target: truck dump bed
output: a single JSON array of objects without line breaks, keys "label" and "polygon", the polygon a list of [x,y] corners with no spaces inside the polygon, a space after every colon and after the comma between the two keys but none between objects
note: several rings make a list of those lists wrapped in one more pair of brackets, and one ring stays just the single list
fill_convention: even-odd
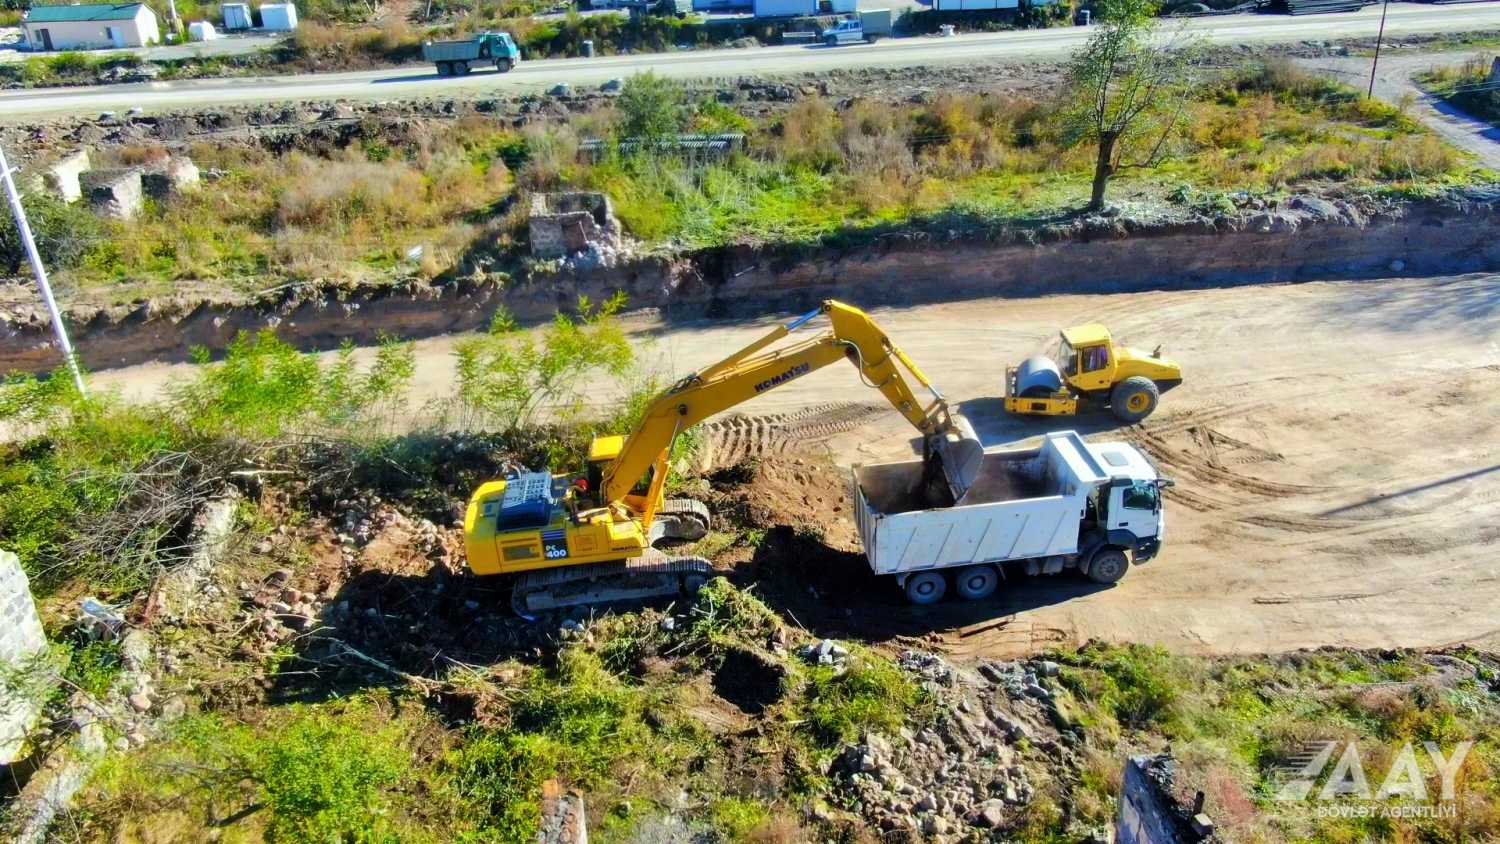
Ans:
[{"label": "truck dump bed", "polygon": [[470,60],[480,57],[480,45],[476,40],[468,40],[427,42],[423,44],[423,58],[427,61],[451,61]]},{"label": "truck dump bed", "polygon": [[977,480],[957,507],[923,510],[919,490],[923,468],[920,460],[857,467],[853,470],[855,514],[867,557],[876,573],[882,574],[1075,553],[1087,498],[1094,487],[1108,477],[1077,433],[1069,431],[1049,434],[1037,449],[986,451]]}]

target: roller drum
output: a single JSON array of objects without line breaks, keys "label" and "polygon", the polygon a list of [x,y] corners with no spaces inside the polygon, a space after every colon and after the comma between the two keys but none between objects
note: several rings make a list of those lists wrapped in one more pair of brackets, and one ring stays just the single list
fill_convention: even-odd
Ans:
[{"label": "roller drum", "polygon": [[1056,363],[1046,356],[1039,355],[1024,360],[1016,369],[1016,394],[1025,398],[1040,398],[1049,396],[1061,389],[1063,384],[1063,377]]}]

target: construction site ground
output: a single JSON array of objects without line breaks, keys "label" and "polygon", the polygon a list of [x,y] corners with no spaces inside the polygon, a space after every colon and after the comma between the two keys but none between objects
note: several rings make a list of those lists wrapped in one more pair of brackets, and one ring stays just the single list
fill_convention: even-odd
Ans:
[{"label": "construction site ground", "polygon": [[[1160,556],[1110,588],[1069,576],[1012,579],[993,600],[911,608],[894,585],[867,573],[850,524],[846,465],[910,457],[914,433],[845,367],[835,366],[799,379],[741,409],[755,416],[714,420],[702,456],[711,473],[755,456],[767,458],[754,473],[722,472],[717,485],[753,511],[742,521],[771,531],[758,556],[793,570],[764,584],[800,621],[819,634],[883,642],[928,641],[959,657],[1000,656],[1094,638],[1151,643],[1199,653],[1259,653],[1318,646],[1405,647],[1500,643],[1500,561],[1493,553],[1500,526],[1500,289],[1494,276],[1268,285],[1172,292],[979,300],[876,311],[875,317],[972,420],[987,445],[1021,442],[1047,431],[1073,427],[1095,438],[1125,438],[1143,447],[1178,484],[1168,494],[1166,547]],[[1184,367],[1185,380],[1142,426],[1120,427],[1104,412],[1070,418],[1024,419],[1005,415],[1000,398],[1004,368],[1039,349],[1060,325],[1103,321],[1125,342],[1149,349],[1159,344]],[[668,324],[651,317],[631,324],[671,372],[702,365],[754,338],[778,320]],[[451,337],[418,341],[416,389],[436,398],[451,381]],[[174,377],[176,366],[154,366],[99,373],[97,379],[147,394]]]}]

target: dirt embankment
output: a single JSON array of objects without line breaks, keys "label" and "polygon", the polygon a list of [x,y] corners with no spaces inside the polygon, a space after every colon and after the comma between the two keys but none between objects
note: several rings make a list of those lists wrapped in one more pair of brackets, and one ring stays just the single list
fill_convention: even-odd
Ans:
[{"label": "dirt embankment", "polygon": [[[860,242],[836,247],[730,247],[677,256],[643,258],[615,267],[450,281],[442,284],[409,283],[375,288],[293,287],[245,300],[166,300],[114,308],[71,307],[72,339],[85,365],[100,369],[153,361],[184,361],[195,346],[221,350],[238,332],[268,328],[304,348],[332,348],[345,341],[372,343],[380,334],[416,338],[481,328],[501,304],[523,321],[543,321],[584,294],[598,300],[623,290],[634,308],[658,308],[667,319],[752,316],[813,307],[826,297],[846,298],[865,306],[913,304],[981,297],[1190,288],[1272,282],[1449,274],[1500,269],[1500,244],[1494,237],[1500,193],[1471,190],[1438,200],[1392,203],[1295,197],[1272,207],[1246,207],[1232,215],[1138,219],[1127,215],[1078,217],[1024,229],[941,228],[859,234]],[[0,317],[0,370],[44,371],[59,363],[44,311],[26,307]]]}]

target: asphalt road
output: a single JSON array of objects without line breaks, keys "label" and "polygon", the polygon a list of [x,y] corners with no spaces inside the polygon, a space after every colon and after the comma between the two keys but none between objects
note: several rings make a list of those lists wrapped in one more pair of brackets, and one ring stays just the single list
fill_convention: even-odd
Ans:
[{"label": "asphalt road", "polygon": [[[441,78],[428,69],[412,67],[348,73],[163,82],[76,88],[19,90],[0,93],[0,120],[23,121],[40,116],[142,107],[146,110],[245,103],[345,98],[392,99],[499,91],[535,91],[562,82],[585,86],[647,70],[678,78],[726,77],[818,72],[850,67],[890,67],[1057,56],[1074,49],[1088,37],[1086,28],[1058,29],[885,40],[877,44],[830,48],[822,46],[703,51],[525,62],[511,73],[480,72],[460,79]],[[1361,12],[1303,17],[1252,15],[1190,19],[1183,24],[1187,30],[1213,43],[1275,43],[1375,36],[1381,9],[1372,5]],[[1388,36],[1500,28],[1500,2],[1450,6],[1392,3],[1385,29]]]}]

